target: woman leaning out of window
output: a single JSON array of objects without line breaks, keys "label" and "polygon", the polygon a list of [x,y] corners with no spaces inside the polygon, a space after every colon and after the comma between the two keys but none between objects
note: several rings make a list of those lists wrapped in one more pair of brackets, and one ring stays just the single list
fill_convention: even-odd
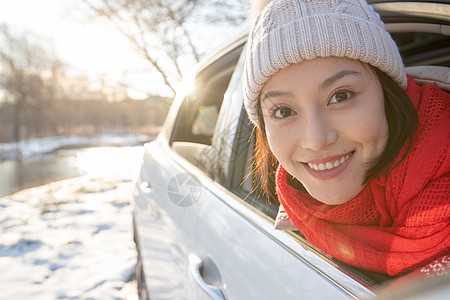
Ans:
[{"label": "woman leaning out of window", "polygon": [[309,242],[333,257],[356,267],[391,275],[398,275],[414,270],[420,270],[435,261],[445,269],[450,263],[450,158],[449,154],[450,134],[450,95],[432,85],[419,86],[407,75],[397,47],[376,12],[364,0],[328,1],[296,0],[276,0],[269,3],[255,20],[247,44],[244,82],[245,106],[250,119],[257,127],[257,148],[255,170],[262,177],[270,173],[272,164],[277,166],[275,174],[277,197],[292,221]]}]

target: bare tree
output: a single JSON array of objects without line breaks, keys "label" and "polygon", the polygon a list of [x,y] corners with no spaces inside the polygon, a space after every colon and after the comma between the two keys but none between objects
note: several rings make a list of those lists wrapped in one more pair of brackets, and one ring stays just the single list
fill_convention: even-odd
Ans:
[{"label": "bare tree", "polygon": [[[243,23],[247,16],[248,0],[229,0],[225,1],[215,0],[90,0],[82,0],[93,16],[105,19],[109,22],[127,38],[139,55],[149,62],[150,68],[157,71],[161,76],[163,82],[174,94],[176,83],[182,76],[187,66],[183,66],[183,61],[188,61],[198,62],[205,49],[200,49],[197,39],[202,28],[207,27],[233,26]],[[214,34],[213,30],[209,30],[210,35]],[[215,38],[211,35],[210,39]]]},{"label": "bare tree", "polygon": [[16,142],[21,139],[21,128],[33,128],[34,133],[41,132],[45,129],[53,128],[45,121],[49,120],[45,116],[52,104],[58,84],[57,79],[62,68],[62,64],[56,57],[52,51],[41,45],[48,43],[41,38],[30,33],[20,35],[11,33],[11,30],[5,25],[0,25],[0,40],[2,47],[0,47],[0,89],[9,97],[4,97],[12,103],[13,137]]}]

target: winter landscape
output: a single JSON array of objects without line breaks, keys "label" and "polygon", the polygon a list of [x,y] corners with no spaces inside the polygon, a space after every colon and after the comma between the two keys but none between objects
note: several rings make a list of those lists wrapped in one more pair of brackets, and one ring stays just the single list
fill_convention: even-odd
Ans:
[{"label": "winter landscape", "polygon": [[181,78],[189,78],[196,64],[246,21],[249,1],[148,1],[144,0],[122,1],[108,0],[92,1],[34,0],[0,1],[0,269],[0,299],[137,299],[134,275],[136,256],[132,234],[131,202],[134,180],[138,175],[143,152],[143,143],[159,132],[176,91],[183,86]]},{"label": "winter landscape", "polygon": [[[45,185],[24,190],[0,199],[0,267],[3,271],[0,275],[0,299],[137,299],[136,285],[134,277],[136,256],[132,233],[131,200],[134,180],[137,176],[143,151],[142,147],[129,147],[127,156],[119,163],[111,163],[110,166],[80,177],[58,181]],[[43,145],[35,146],[40,143],[35,140],[34,149],[23,149],[25,153],[39,154],[37,148],[48,151]],[[59,145],[55,143],[55,148],[69,141],[61,138]]]}]

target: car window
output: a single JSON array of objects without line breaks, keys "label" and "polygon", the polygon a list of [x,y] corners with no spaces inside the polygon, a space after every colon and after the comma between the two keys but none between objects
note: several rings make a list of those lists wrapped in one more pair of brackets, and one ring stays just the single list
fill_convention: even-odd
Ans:
[{"label": "car window", "polygon": [[214,164],[214,149],[212,144],[212,140],[224,96],[239,57],[240,52],[232,51],[225,55],[198,73],[195,79],[195,83],[194,90],[184,98],[177,114],[170,138],[170,145],[175,152],[197,167],[205,171],[212,169]]},{"label": "car window", "polygon": [[192,128],[192,132],[194,136],[205,136],[212,137],[214,130],[214,126],[210,126],[217,121],[218,115],[218,107],[215,105],[211,105],[209,106],[200,106],[196,117],[193,123]]},{"label": "car window", "polygon": [[450,67],[450,37],[442,34],[421,32],[399,32],[390,34],[396,42],[402,55],[405,66],[430,65],[443,66]]},{"label": "car window", "polygon": [[[278,212],[279,202],[275,197],[266,197],[262,193],[261,184],[256,178],[253,173],[253,158],[255,151],[255,135],[253,131],[253,125],[250,121],[246,112],[243,109],[238,120],[233,119],[232,124],[236,133],[232,151],[227,154],[232,156],[230,160],[230,166],[233,170],[230,175],[227,186],[234,193],[257,210],[271,219],[274,220]],[[268,178],[273,184],[273,174]]]}]

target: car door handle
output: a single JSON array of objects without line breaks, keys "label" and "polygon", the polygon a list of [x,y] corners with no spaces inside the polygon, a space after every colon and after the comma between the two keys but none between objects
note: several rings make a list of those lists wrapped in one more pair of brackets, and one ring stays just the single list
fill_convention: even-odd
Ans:
[{"label": "car door handle", "polygon": [[189,254],[189,266],[190,272],[194,280],[206,294],[208,294],[211,299],[216,300],[226,300],[220,288],[209,284],[205,281],[202,275],[202,269],[204,268],[204,264],[200,257],[194,254]]}]

